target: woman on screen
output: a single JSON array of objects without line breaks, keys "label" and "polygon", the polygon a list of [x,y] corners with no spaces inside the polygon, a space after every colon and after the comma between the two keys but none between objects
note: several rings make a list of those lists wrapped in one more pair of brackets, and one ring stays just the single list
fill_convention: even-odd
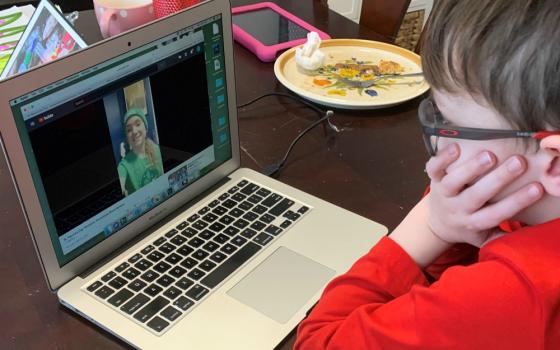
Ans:
[{"label": "woman on screen", "polygon": [[163,174],[163,168],[160,150],[158,145],[148,137],[148,125],[146,115],[142,109],[136,108],[131,108],[125,114],[123,120],[123,128],[125,133],[127,144],[123,150],[122,158],[118,165],[118,173],[122,191],[125,196],[131,194],[137,190],[150,183]]}]

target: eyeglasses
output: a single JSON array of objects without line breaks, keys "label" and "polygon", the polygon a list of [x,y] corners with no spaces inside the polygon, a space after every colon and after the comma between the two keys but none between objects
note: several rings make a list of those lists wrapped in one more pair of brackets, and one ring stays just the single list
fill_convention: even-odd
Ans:
[{"label": "eyeglasses", "polygon": [[424,100],[420,103],[418,116],[422,125],[424,143],[430,156],[436,156],[438,149],[438,143],[439,137],[474,140],[486,140],[516,138],[530,138],[539,140],[551,135],[560,135],[560,131],[540,131],[536,132],[532,131],[506,130],[454,127],[447,125],[443,116],[432,99],[430,98]]}]

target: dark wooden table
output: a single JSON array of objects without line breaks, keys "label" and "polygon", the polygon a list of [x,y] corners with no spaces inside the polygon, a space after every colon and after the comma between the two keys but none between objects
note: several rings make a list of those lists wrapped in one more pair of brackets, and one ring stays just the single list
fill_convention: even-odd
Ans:
[{"label": "dark wooden table", "polygon": [[[385,225],[391,230],[395,227],[421,196],[428,181],[422,170],[427,160],[416,115],[418,99],[393,108],[367,111],[350,111],[336,110],[332,122],[343,130],[337,133],[318,127],[303,138],[295,148],[279,178],[283,182]],[[60,306],[55,295],[48,290],[9,175],[4,158],[0,156],[0,275],[3,280],[0,287],[0,349],[124,349],[128,346],[116,338]],[[257,170],[280,159],[295,136],[319,116],[299,102],[281,97],[268,97],[239,111],[242,165]],[[278,0],[277,3],[336,38],[362,38],[384,40],[380,36],[325,8],[318,0]],[[264,64],[244,48],[236,44],[235,50],[238,105],[269,92],[288,92],[273,76],[273,64]],[[295,334],[291,334],[278,348],[289,349],[293,344]],[[232,0],[234,6],[252,2]],[[83,22],[81,28],[89,30]],[[86,15],[80,21],[87,21]]]}]

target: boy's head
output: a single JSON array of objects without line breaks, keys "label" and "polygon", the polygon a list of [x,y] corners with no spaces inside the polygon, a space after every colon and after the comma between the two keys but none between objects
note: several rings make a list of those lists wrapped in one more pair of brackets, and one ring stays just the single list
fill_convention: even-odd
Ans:
[{"label": "boy's head", "polygon": [[[532,1],[528,0],[439,0],[435,4],[423,36],[422,51],[422,64],[426,79],[432,88],[433,98],[444,119],[452,125],[469,128],[535,131],[549,130],[560,131],[560,6],[557,0]],[[441,149],[453,142],[458,142],[461,152],[460,158],[448,169],[459,168],[486,149],[497,156],[498,163],[502,163],[515,154],[524,154],[528,169],[526,173],[496,195],[495,200],[499,200],[530,182],[536,181],[542,184],[547,194],[537,207],[553,202],[556,206],[552,217],[560,216],[560,134],[543,138],[538,147],[526,147],[532,144],[513,139],[485,140],[462,140],[439,137],[437,148]]]}]

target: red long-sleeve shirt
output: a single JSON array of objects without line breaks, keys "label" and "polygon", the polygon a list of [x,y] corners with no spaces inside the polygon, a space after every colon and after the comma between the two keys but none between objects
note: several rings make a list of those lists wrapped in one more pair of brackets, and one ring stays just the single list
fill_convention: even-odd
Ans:
[{"label": "red long-sleeve shirt", "polygon": [[[369,253],[357,261],[347,273],[333,280],[326,288],[320,301],[299,328],[295,349],[454,349],[524,349],[560,349],[560,219],[541,225],[523,228],[491,242],[480,249],[477,261],[467,266],[455,265],[446,268],[436,282],[429,284],[423,272],[405,252],[388,237],[384,237]],[[458,250],[450,254],[457,254],[465,250]]]}]

